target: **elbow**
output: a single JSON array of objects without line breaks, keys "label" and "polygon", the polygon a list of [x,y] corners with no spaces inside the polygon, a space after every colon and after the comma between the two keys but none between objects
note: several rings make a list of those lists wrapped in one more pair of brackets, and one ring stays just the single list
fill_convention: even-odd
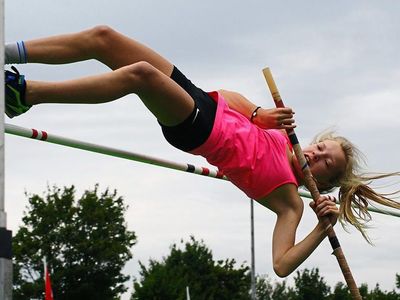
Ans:
[{"label": "elbow", "polygon": [[292,271],[287,268],[286,267],[281,265],[277,263],[275,263],[273,267],[273,269],[276,275],[281,278],[285,278],[286,277],[292,273]]}]

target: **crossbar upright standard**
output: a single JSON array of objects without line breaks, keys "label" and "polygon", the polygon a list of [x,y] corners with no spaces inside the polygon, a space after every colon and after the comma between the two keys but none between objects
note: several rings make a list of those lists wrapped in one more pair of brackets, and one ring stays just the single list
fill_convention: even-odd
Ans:
[{"label": "crossbar upright standard", "polygon": [[[13,233],[7,229],[7,217],[5,209],[4,174],[5,174],[4,159],[4,149],[5,151],[4,134],[4,85],[1,85],[0,92],[0,300],[12,300],[12,241],[11,239]],[[0,60],[3,71],[4,68],[4,0],[0,0],[0,55]],[[1,72],[0,81],[4,83],[4,72]]]}]

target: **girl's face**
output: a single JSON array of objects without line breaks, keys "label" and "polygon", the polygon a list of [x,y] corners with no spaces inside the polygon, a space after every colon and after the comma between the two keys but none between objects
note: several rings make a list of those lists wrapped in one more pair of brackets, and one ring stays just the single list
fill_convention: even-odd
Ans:
[{"label": "girl's face", "polygon": [[345,171],[346,164],[346,160],[345,155],[339,143],[333,140],[327,140],[314,144],[313,144],[303,149],[303,152],[309,165],[311,171],[316,180],[321,184],[327,184],[334,178]]}]

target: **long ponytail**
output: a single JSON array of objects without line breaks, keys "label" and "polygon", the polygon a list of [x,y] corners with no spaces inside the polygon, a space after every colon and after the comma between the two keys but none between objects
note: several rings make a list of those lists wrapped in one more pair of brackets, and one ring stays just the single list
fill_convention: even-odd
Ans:
[{"label": "long ponytail", "polygon": [[371,175],[356,175],[352,174],[349,178],[345,178],[340,181],[341,186],[339,190],[339,197],[340,205],[339,212],[340,216],[339,219],[344,226],[347,222],[348,223],[356,227],[367,241],[371,243],[370,239],[366,233],[367,225],[366,223],[371,220],[371,216],[368,210],[368,205],[376,206],[376,204],[396,209],[400,209],[400,203],[399,203],[387,197],[394,196],[400,192],[399,190],[392,193],[379,193],[377,192],[369,186],[374,180],[381,179],[393,176],[400,176],[400,173],[396,172],[394,173]]}]

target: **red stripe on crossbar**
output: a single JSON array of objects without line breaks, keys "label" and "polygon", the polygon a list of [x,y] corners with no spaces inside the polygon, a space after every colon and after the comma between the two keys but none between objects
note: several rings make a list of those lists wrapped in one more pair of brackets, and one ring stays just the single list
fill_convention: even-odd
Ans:
[{"label": "red stripe on crossbar", "polygon": [[208,168],[203,167],[202,169],[202,173],[200,174],[205,175],[207,175],[205,176],[209,175],[210,172]]},{"label": "red stripe on crossbar", "polygon": [[36,139],[38,135],[38,131],[36,129],[32,129],[32,134],[31,138]]},{"label": "red stripe on crossbar", "polygon": [[48,136],[47,132],[43,131],[41,131],[42,135],[41,140],[45,141],[45,139],[46,141]]},{"label": "red stripe on crossbar", "polygon": [[[43,131],[40,131],[40,136],[40,140],[46,141],[48,137],[48,136],[47,132]],[[38,136],[39,138],[39,131],[35,129],[32,129],[32,133],[31,138],[35,139],[39,139]]]}]

